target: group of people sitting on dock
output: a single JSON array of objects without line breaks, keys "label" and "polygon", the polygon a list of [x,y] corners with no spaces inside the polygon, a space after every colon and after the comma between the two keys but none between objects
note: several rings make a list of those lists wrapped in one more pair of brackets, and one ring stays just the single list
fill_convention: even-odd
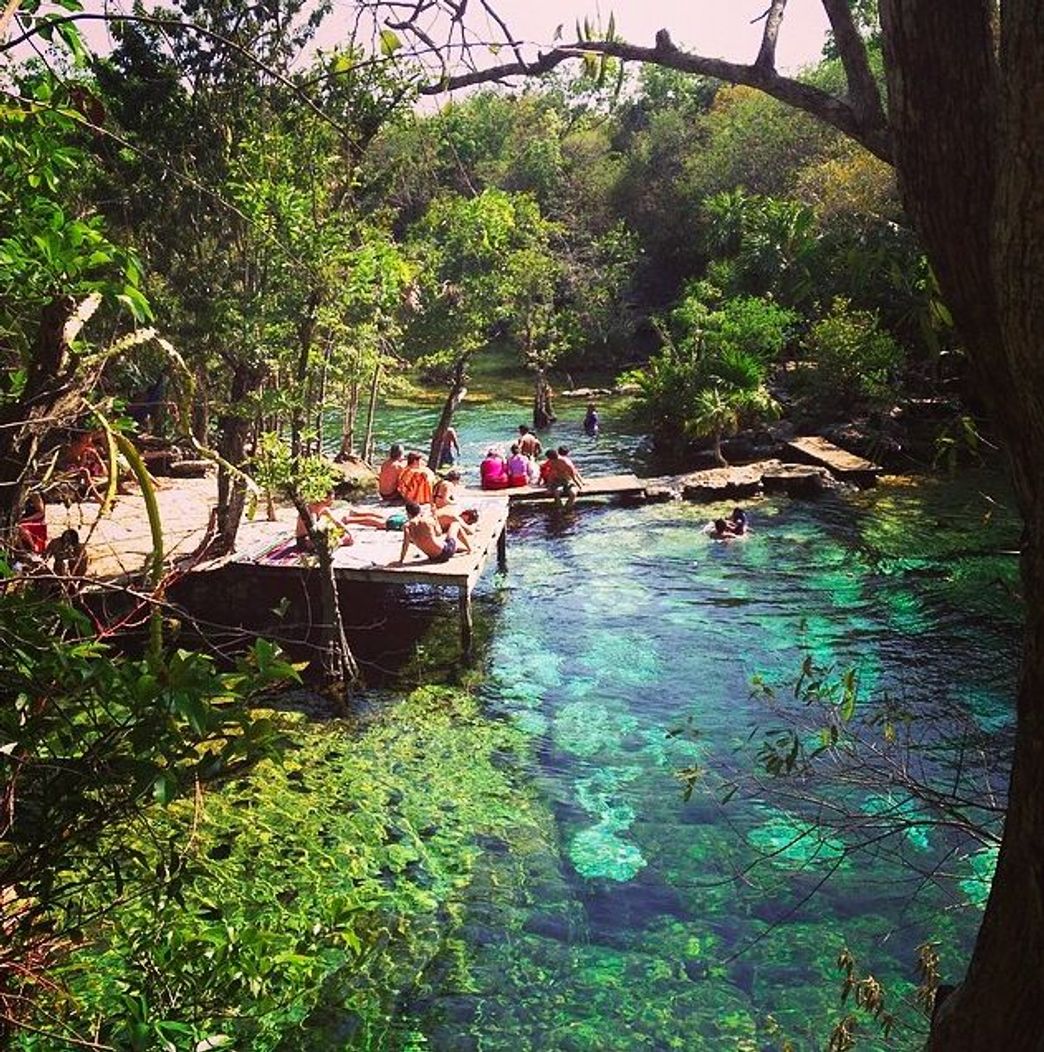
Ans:
[{"label": "group of people sitting on dock", "polygon": [[540,441],[525,425],[519,425],[519,439],[511,444],[509,455],[505,456],[500,447],[491,446],[479,466],[481,488],[485,490],[502,490],[534,485],[543,485],[552,493],[559,504],[564,500],[567,507],[572,506],[583,485],[583,477],[570,457],[570,449],[565,446],[547,450],[543,461],[539,461],[542,448]]},{"label": "group of people sitting on dock", "polygon": [[299,514],[296,527],[295,542],[298,550],[313,551],[312,530],[330,531],[337,536],[339,545],[350,545],[355,542],[350,527],[354,526],[389,531],[403,531],[403,542],[398,564],[405,561],[411,545],[417,547],[431,562],[445,562],[458,552],[470,552],[470,538],[479,516],[477,509],[460,507],[456,499],[456,488],[460,480],[460,473],[452,469],[440,478],[426,466],[420,452],[406,452],[400,443],[392,446],[378,473],[378,491],[383,503],[398,505],[392,508],[352,506],[334,511],[332,493],[307,506],[313,527]]}]

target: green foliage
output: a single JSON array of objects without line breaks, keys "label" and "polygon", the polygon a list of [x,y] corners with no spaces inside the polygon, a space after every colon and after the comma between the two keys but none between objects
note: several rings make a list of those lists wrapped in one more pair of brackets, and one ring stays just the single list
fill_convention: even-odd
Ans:
[{"label": "green foliage", "polygon": [[[462,895],[481,855],[477,839],[512,837],[539,821],[528,798],[512,785],[503,761],[523,745],[520,733],[483,717],[474,700],[457,692],[425,687],[356,734],[338,726],[282,725],[290,740],[280,763],[264,763],[250,780],[238,780],[206,796],[195,809],[188,801],[169,810],[151,839],[124,834],[149,863],[158,861],[169,843],[178,846],[185,875],[176,894],[158,900],[126,898],[90,928],[91,939],[74,952],[59,977],[68,989],[58,1011],[74,1027],[98,1020],[97,1040],[133,1050],[196,1047],[207,1039],[257,1051],[299,1046],[302,1025],[307,1024],[313,1047],[334,1047],[337,1028],[351,1025],[362,1047],[387,1047],[388,1019],[396,999],[423,987],[425,970],[451,941]],[[104,903],[113,887],[103,870],[89,892]],[[19,1047],[40,1050],[47,1044],[25,1033]],[[461,960],[452,981],[467,985]]]},{"label": "green foliage", "polygon": [[626,374],[623,379],[640,385],[636,408],[641,420],[654,431],[658,442],[666,447],[677,443],[684,435],[719,436],[746,422],[775,415],[776,407],[765,386],[769,366],[783,349],[796,316],[769,301],[749,297],[721,300],[719,291],[705,283],[695,283],[672,313],[667,342],[646,368]]},{"label": "green foliage", "polygon": [[562,265],[550,248],[559,227],[542,216],[537,202],[531,196],[490,189],[473,198],[442,197],[435,200],[414,233],[415,250],[422,261],[421,309],[407,333],[407,347],[426,352],[427,361],[449,361],[488,343],[495,326],[506,328],[514,338],[523,361],[532,367],[545,367],[563,349],[565,336],[556,298],[563,279]]},{"label": "green foliage", "polygon": [[306,503],[316,503],[327,497],[333,492],[340,474],[329,459],[321,455],[305,455],[294,458],[287,443],[277,433],[267,432],[260,436],[251,468],[252,479],[266,491],[279,493],[287,497],[297,496]]},{"label": "green foliage", "polygon": [[729,261],[728,268],[718,268],[718,273],[727,273],[730,280],[722,285],[726,292],[770,296],[789,307],[801,307],[815,295],[813,273],[820,242],[820,236],[813,210],[800,202],[746,194],[740,187],[733,191],[720,193],[706,199],[705,206],[709,218],[711,248],[718,256]]},{"label": "green foliage", "polygon": [[41,309],[57,297],[70,296],[80,300],[93,293],[128,310],[136,320],[149,318],[150,308],[140,289],[141,269],[135,255],[108,238],[103,218],[88,203],[84,193],[90,158],[78,142],[78,114],[70,108],[68,98],[61,98],[47,78],[37,80],[32,101],[27,106],[0,105],[0,347],[17,351],[23,366],[35,337]]},{"label": "green foliage", "polygon": [[746,86],[724,86],[716,94],[712,108],[703,120],[701,149],[692,153],[685,166],[690,193],[697,199],[737,187],[762,195],[783,195],[790,192],[795,173],[808,161],[837,141],[839,133],[803,113]]},{"label": "green foliage", "polygon": [[820,406],[832,409],[846,409],[858,403],[880,404],[894,395],[894,380],[903,362],[903,351],[892,336],[880,328],[877,317],[872,312],[853,310],[847,301],[839,298],[834,301],[828,314],[813,324],[804,342],[805,361],[797,376],[798,385]]},{"label": "green foliage", "polygon": [[[33,999],[48,988],[38,971],[56,949],[80,938],[82,930],[123,900],[149,904],[180,893],[183,875],[178,855],[155,837],[148,820],[154,803],[168,804],[208,781],[227,776],[275,752],[277,743],[272,722],[249,715],[245,701],[297,676],[273,645],[259,641],[232,671],[220,672],[209,657],[180,650],[139,660],[120,658],[96,638],[88,618],[59,602],[9,590],[0,595],[0,684],[0,789],[4,818],[0,831],[0,885],[17,891],[0,902],[5,942],[0,954],[0,975],[5,993]],[[157,845],[150,853],[141,848],[146,841]]]}]

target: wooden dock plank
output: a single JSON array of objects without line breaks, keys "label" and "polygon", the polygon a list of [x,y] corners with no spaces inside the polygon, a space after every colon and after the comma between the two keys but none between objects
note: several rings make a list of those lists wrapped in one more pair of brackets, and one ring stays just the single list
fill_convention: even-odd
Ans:
[{"label": "wooden dock plank", "polygon": [[[645,493],[646,483],[631,473],[587,479],[577,497],[578,502],[592,497],[639,496]],[[511,504],[554,500],[553,496],[544,486],[532,485],[521,487],[516,487],[497,492],[506,495]],[[469,490],[460,499],[466,503],[473,499],[489,495],[489,491]]]}]

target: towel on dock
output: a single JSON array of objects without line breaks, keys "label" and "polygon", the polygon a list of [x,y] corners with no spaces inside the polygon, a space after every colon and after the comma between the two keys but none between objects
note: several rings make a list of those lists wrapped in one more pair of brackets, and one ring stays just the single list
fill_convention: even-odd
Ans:
[{"label": "towel on dock", "polygon": [[274,544],[266,546],[263,550],[252,557],[253,561],[261,565],[271,565],[275,566],[297,563],[304,552],[297,548],[296,537],[282,538]]}]

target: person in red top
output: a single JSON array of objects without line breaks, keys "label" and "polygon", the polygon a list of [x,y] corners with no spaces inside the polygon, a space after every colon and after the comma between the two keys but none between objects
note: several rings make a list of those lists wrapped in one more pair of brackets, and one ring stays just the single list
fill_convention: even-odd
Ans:
[{"label": "person in red top", "polygon": [[38,554],[44,554],[48,544],[45,502],[40,493],[34,492],[27,498],[18,526],[18,536],[15,547]]},{"label": "person in red top", "polygon": [[561,455],[555,450],[548,450],[547,467],[545,485],[554,494],[556,505],[560,505],[562,498],[566,498],[566,509],[572,508],[584,481],[568,456]]},{"label": "person in red top", "polygon": [[421,454],[417,452],[410,452],[406,459],[406,465],[399,477],[397,489],[400,496],[407,502],[413,502],[423,506],[431,503],[433,486],[436,480],[435,474],[423,464]]},{"label": "person in red top", "polygon": [[554,450],[548,450],[543,461],[539,464],[539,484],[546,486],[548,483],[548,477],[553,460],[557,458],[557,452]]}]

